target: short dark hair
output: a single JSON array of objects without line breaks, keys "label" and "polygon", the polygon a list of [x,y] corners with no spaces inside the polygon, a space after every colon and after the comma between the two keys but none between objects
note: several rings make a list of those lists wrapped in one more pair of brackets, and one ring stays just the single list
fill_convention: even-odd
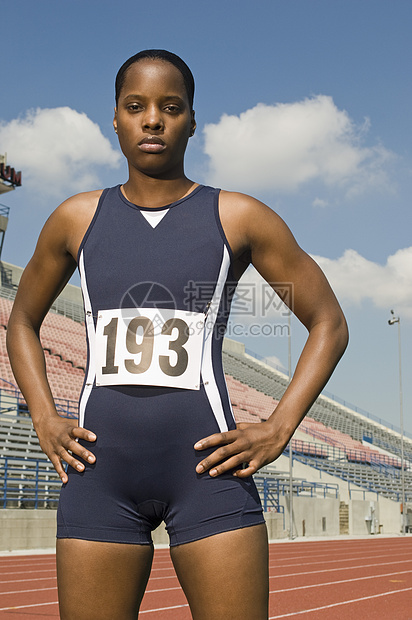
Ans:
[{"label": "short dark hair", "polygon": [[131,57],[122,65],[117,74],[115,82],[115,93],[116,107],[118,104],[119,96],[124,83],[127,71],[131,65],[143,59],[162,60],[170,63],[176,67],[182,75],[187,93],[191,109],[193,108],[195,85],[193,75],[189,67],[180,57],[173,53],[165,50],[157,49],[151,49],[147,50],[144,50]]}]

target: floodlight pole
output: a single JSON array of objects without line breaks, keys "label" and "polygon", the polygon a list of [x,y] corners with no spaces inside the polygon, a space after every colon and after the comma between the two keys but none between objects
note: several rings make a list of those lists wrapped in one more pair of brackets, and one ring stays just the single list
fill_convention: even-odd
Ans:
[{"label": "floodlight pole", "polygon": [[403,410],[402,374],[401,363],[401,340],[400,317],[395,315],[394,310],[391,310],[392,318],[388,320],[388,325],[394,325],[396,322],[398,326],[398,343],[399,365],[399,392],[400,414],[401,444],[401,491],[402,513],[402,535],[406,535],[405,518],[405,513],[406,509],[405,500],[405,483],[404,460],[404,433]]},{"label": "floodlight pole", "polygon": [[[289,538],[293,541],[293,460],[292,441],[291,437],[289,444]],[[289,384],[292,377],[291,350],[291,312],[289,309],[288,316],[288,370]]]}]

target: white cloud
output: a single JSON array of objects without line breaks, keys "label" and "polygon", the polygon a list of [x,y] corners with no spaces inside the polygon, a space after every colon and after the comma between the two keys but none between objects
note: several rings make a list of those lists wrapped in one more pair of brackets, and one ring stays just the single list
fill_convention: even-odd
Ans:
[{"label": "white cloud", "polygon": [[[340,302],[346,305],[361,306],[362,302],[369,300],[378,308],[388,310],[392,308],[403,317],[412,319],[412,246],[400,250],[387,258],[386,264],[382,265],[367,259],[353,249],[346,250],[341,257],[334,259],[313,255],[312,256],[324,272]],[[261,324],[274,321],[280,326],[287,326],[288,311],[270,287],[253,267],[249,267],[241,279],[232,303],[232,320],[247,325],[254,323]]]},{"label": "white cloud", "polygon": [[313,257],[325,273],[339,299],[344,302],[360,305],[363,300],[369,299],[379,308],[389,309],[394,308],[396,312],[408,318],[412,318],[412,247],[398,250],[394,255],[389,256],[385,265],[381,265],[365,258],[353,249],[346,250],[342,256],[335,260],[317,256]]},{"label": "white cloud", "polygon": [[307,182],[316,181],[328,186],[343,186],[348,193],[361,191],[369,185],[386,182],[384,165],[392,154],[381,146],[366,147],[361,145],[370,125],[367,120],[360,128],[352,121],[346,111],[337,108],[331,97],[321,95],[293,103],[269,105],[260,103],[237,116],[224,114],[217,124],[209,124],[204,127],[205,152],[210,158],[208,176],[208,182],[214,185],[241,191],[271,190],[293,192]]},{"label": "white cloud", "polygon": [[[231,316],[237,320],[247,323],[264,322],[267,320],[277,320],[280,325],[287,324],[289,311],[282,301],[269,285],[253,266],[249,266],[241,278],[232,301],[231,312]],[[288,293],[289,289],[285,291]]]},{"label": "white cloud", "polygon": [[327,207],[329,204],[327,200],[321,199],[317,197],[317,198],[314,199],[312,203],[312,206],[316,207],[323,208]]},{"label": "white cloud", "polygon": [[[289,334],[289,311],[278,296],[257,271],[253,266],[249,266],[240,279],[232,302],[231,311],[226,334],[227,337],[245,342],[247,350],[258,351],[270,340],[275,345],[280,347],[280,340],[285,341]],[[265,362],[270,364],[283,372],[287,371],[279,357],[274,355],[263,358]]]},{"label": "white cloud", "polygon": [[104,137],[98,125],[90,120],[85,113],[80,113],[68,107],[58,107],[60,108],[28,110],[25,117],[18,118],[6,123],[0,123],[0,142],[2,152],[6,151],[10,162],[17,168],[22,170],[24,187],[45,196],[59,197],[99,187],[98,166],[118,167],[120,162],[120,154],[113,149],[108,139]]}]

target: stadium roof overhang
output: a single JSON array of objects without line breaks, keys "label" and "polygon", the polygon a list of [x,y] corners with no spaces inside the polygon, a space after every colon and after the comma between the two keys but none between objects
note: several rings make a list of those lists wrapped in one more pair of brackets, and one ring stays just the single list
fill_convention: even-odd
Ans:
[{"label": "stadium roof overhang", "polygon": [[15,189],[15,186],[11,185],[7,185],[7,184],[0,181],[0,194],[11,191]]}]

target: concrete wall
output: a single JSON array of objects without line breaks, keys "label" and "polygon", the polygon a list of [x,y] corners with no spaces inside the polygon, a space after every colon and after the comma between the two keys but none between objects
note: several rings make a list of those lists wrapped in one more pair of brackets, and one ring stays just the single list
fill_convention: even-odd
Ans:
[{"label": "concrete wall", "polygon": [[[320,498],[300,496],[299,497],[293,496],[293,536],[314,536],[318,537],[323,536],[339,536],[339,499],[333,498]],[[290,529],[289,496],[284,496],[280,498],[280,503],[284,506],[285,520],[285,527],[288,534]]]},{"label": "concrete wall", "polygon": [[383,534],[399,534],[401,531],[401,520],[400,503],[392,501],[383,497],[379,497],[379,531]]},{"label": "concrete wall", "polygon": [[349,532],[354,535],[358,535],[379,534],[379,503],[376,501],[355,500],[357,499],[349,501]]},{"label": "concrete wall", "polygon": [[56,524],[56,510],[46,510],[0,509],[0,551],[8,551],[55,548]]},{"label": "concrete wall", "polygon": [[6,231],[7,229],[8,222],[8,218],[2,215],[0,215],[0,231]]},{"label": "concrete wall", "polygon": [[375,501],[368,501],[353,499],[349,502],[349,533],[353,535],[384,534],[399,534],[401,531],[401,521],[400,504],[382,497]]},{"label": "concrete wall", "polygon": [[268,536],[269,540],[275,540],[279,539],[286,538],[288,534],[286,527],[286,517],[280,513],[272,512],[268,512],[264,514],[268,532]]}]

